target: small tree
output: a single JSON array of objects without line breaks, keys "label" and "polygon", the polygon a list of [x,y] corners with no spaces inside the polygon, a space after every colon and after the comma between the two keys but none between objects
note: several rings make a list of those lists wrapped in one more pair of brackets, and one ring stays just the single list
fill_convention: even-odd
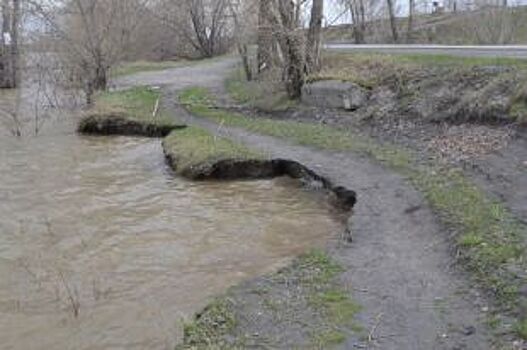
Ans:
[{"label": "small tree", "polygon": [[69,80],[74,83],[85,92],[87,103],[91,103],[94,92],[107,89],[109,70],[124,57],[133,37],[134,32],[140,22],[141,14],[144,10],[143,0],[56,0],[52,6],[45,7],[38,1],[31,1],[33,13],[40,17],[47,26],[47,36],[52,38],[53,49],[62,65],[67,68],[70,76]]}]

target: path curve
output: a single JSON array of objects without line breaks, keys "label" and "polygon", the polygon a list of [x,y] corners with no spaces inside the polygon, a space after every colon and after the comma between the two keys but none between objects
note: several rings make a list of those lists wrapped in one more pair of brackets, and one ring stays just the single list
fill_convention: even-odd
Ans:
[{"label": "path curve", "polygon": [[448,242],[450,232],[442,226],[435,215],[427,206],[422,194],[409,185],[405,179],[362,156],[345,152],[329,152],[296,145],[273,137],[258,135],[236,128],[227,128],[192,116],[179,106],[176,99],[178,92],[191,86],[200,86],[208,88],[217,93],[223,93],[224,78],[235,62],[232,58],[194,66],[178,68],[164,71],[143,73],[117,80],[116,84],[120,87],[140,85],[162,85],[164,98],[162,106],[187,123],[199,125],[221,136],[226,136],[276,157],[293,159],[300,162],[332,180],[336,184],[341,184],[358,192],[359,199],[353,220],[354,242],[349,247],[332,241],[329,248],[332,254],[346,269],[342,282],[352,288],[354,300],[364,307],[357,319],[367,330],[375,329],[375,342],[369,343],[359,339],[348,339],[343,349],[365,348],[395,350],[470,349],[479,350],[492,349],[489,342],[482,302],[470,285],[466,276],[452,266],[452,258]]}]

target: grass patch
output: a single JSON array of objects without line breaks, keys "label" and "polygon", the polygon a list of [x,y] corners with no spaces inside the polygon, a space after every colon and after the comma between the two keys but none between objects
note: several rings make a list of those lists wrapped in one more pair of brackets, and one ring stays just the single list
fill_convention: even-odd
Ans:
[{"label": "grass patch", "polygon": [[246,81],[243,69],[237,69],[226,79],[225,86],[230,95],[237,103],[250,105],[264,111],[274,112],[286,110],[297,105],[297,101],[289,100],[287,94],[279,80],[275,81],[254,81],[250,82]]},{"label": "grass patch", "polygon": [[327,348],[329,346],[334,346],[343,343],[346,339],[346,335],[342,331],[338,330],[329,330],[320,333],[315,337],[313,342],[316,348],[323,349]]},{"label": "grass patch", "polygon": [[112,69],[111,74],[112,77],[119,77],[134,74],[141,72],[155,71],[181,67],[189,64],[189,61],[148,61],[140,60],[142,61],[125,62]]},{"label": "grass patch", "polygon": [[516,326],[516,331],[523,339],[527,339],[527,320],[523,320],[519,322],[518,322]]},{"label": "grass patch", "polygon": [[368,155],[404,175],[424,194],[432,207],[441,214],[446,222],[457,228],[459,232],[456,239],[457,248],[463,262],[482,286],[495,296],[498,305],[503,309],[517,315],[521,304],[520,296],[517,292],[524,280],[514,272],[511,266],[525,266],[526,258],[524,240],[525,228],[500,204],[490,199],[458,170],[447,168],[432,164],[419,164],[413,161],[414,155],[409,151],[389,145],[381,145],[370,139],[356,135],[350,131],[319,125],[262,118],[248,118],[243,115],[209,107],[213,102],[207,91],[199,88],[191,88],[181,94],[180,99],[192,113],[226,125],[243,128],[256,132],[294,141],[300,144],[331,150],[360,152]]},{"label": "grass patch", "polygon": [[172,159],[173,167],[177,173],[183,174],[189,172],[197,171],[218,161],[228,159],[242,160],[251,159],[263,159],[264,156],[228,139],[214,136],[204,129],[197,127],[189,127],[173,132],[163,140],[163,148],[166,154]]},{"label": "grass patch", "polygon": [[236,325],[236,319],[234,314],[229,305],[227,300],[222,300],[219,299],[209,304],[199,316],[192,322],[184,324],[184,345],[176,347],[179,349],[216,349],[225,348],[220,345],[222,336],[229,333]]},{"label": "grass patch", "polygon": [[130,120],[160,125],[176,125],[176,121],[167,114],[160,110],[157,113],[155,117],[152,115],[161,96],[160,91],[145,87],[137,87],[131,89],[120,91],[99,93],[96,97],[94,106],[87,114],[103,116],[108,115],[116,115],[123,116]]},{"label": "grass patch", "polygon": [[311,336],[313,345],[317,348],[324,348],[344,342],[346,340],[346,336],[342,329],[349,328],[358,332],[362,329],[356,325],[354,321],[356,314],[360,311],[361,307],[350,299],[350,293],[335,281],[339,274],[343,272],[343,268],[322,251],[314,250],[313,251],[300,257],[297,262],[296,266],[301,272],[301,282],[308,290],[307,295],[308,305],[322,315],[324,325],[318,327],[313,331]]}]

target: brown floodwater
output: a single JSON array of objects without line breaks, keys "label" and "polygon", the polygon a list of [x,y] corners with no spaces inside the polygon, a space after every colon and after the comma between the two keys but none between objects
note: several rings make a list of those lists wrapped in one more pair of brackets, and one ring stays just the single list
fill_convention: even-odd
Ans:
[{"label": "brown floodwater", "polygon": [[175,177],[165,165],[159,140],[118,137],[84,137],[74,134],[73,126],[49,122],[46,131],[37,137],[12,138],[8,132],[0,133],[0,349],[172,349],[181,338],[182,320],[191,316],[215,296],[244,279],[272,271],[303,251],[320,246],[340,228],[326,202],[316,195],[301,189],[294,182],[283,179],[248,182],[191,182]]}]

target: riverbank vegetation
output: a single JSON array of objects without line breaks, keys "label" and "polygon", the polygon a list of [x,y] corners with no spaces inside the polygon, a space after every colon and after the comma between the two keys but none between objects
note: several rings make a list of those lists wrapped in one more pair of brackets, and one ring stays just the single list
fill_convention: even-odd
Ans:
[{"label": "riverbank vegetation", "polygon": [[300,144],[336,151],[350,151],[363,153],[374,158],[407,177],[413,185],[424,193],[430,204],[456,232],[454,243],[457,257],[495,301],[499,310],[507,312],[518,318],[518,322],[522,322],[526,300],[520,291],[525,285],[526,250],[522,235],[526,227],[515,219],[503,205],[490,198],[458,170],[444,165],[418,161],[412,151],[388,144],[380,144],[372,139],[355,134],[350,130],[337,129],[319,124],[263,118],[250,118],[214,106],[214,99],[205,89],[192,88],[183,92],[180,97],[181,101],[193,114],[207,118],[223,125],[245,128],[251,131],[291,140]]},{"label": "riverbank vegetation", "polygon": [[226,138],[218,137],[201,128],[192,126],[172,133],[163,140],[163,149],[171,167],[179,174],[188,178],[192,178],[196,179],[211,176],[218,164],[222,162],[229,162],[234,163],[239,162],[243,163],[253,161],[263,160],[265,157],[257,152],[251,150],[238,143]]}]

